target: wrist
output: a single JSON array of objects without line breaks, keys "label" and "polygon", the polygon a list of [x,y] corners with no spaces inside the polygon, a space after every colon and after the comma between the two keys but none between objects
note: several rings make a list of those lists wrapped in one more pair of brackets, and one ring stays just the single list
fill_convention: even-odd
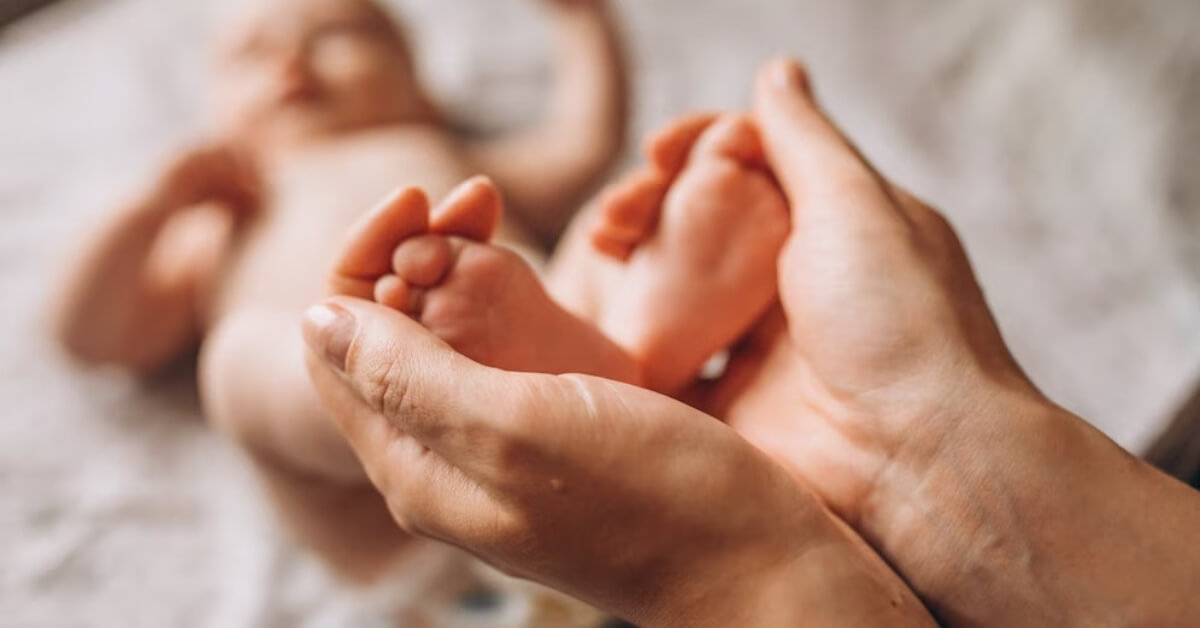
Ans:
[{"label": "wrist", "polygon": [[856,407],[850,414],[877,417],[880,424],[872,446],[878,454],[877,473],[868,489],[862,512],[856,513],[868,524],[873,517],[893,511],[919,497],[928,478],[944,473],[963,470],[964,457],[975,460],[1011,454],[999,452],[1006,448],[1021,449],[1016,440],[1041,438],[1057,425],[1076,420],[1025,382],[1001,381],[978,372],[956,377],[948,383],[915,384],[909,388],[910,403],[894,400],[883,406]]},{"label": "wrist", "polygon": [[1146,494],[1166,489],[1156,482],[1152,471],[1086,423],[1035,392],[996,385],[960,409],[963,414],[930,423],[947,431],[937,437],[926,433],[924,442],[900,454],[876,487],[862,520],[862,531],[871,543],[880,549],[940,616],[969,624],[987,622],[999,625],[1081,625],[1128,618],[1136,625],[1154,625],[1133,620],[1147,610],[1139,600],[1152,600],[1149,590],[1171,591],[1169,581],[1146,587],[1155,577],[1145,569],[1167,571],[1163,565],[1171,560],[1169,545],[1157,554],[1130,542],[1150,532],[1140,520],[1153,514],[1131,511],[1130,504],[1150,502]]},{"label": "wrist", "polygon": [[1037,475],[1011,477],[1012,465],[1030,466],[1025,442],[1046,442],[1050,424],[1059,420],[1056,410],[1043,402],[987,387],[968,402],[953,401],[953,408],[943,408],[914,419],[907,439],[891,455],[885,468],[879,473],[860,514],[859,526],[865,537],[891,559],[923,596],[937,600],[953,588],[985,590],[999,586],[997,582],[986,582],[999,563],[1020,563],[1024,548],[1014,521],[997,518],[991,509],[1012,508],[1014,499],[1037,486],[1027,487],[1024,480]]}]

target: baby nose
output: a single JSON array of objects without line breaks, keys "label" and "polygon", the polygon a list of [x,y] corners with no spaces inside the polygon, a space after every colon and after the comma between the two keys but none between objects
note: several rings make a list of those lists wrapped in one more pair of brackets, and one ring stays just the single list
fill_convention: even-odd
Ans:
[{"label": "baby nose", "polygon": [[304,46],[296,45],[286,49],[281,57],[279,62],[282,73],[289,77],[295,77],[302,78],[309,72],[308,63],[308,55]]},{"label": "baby nose", "polygon": [[312,85],[312,73],[310,61],[307,51],[300,47],[296,47],[287,51],[280,60],[278,67],[284,90],[288,97],[298,96],[310,90]]}]

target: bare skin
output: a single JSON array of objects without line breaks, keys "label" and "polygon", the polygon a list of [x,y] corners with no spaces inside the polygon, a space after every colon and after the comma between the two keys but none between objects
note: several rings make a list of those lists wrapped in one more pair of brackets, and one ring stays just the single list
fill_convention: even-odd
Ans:
[{"label": "bare skin", "polygon": [[[334,266],[331,285],[342,297],[309,312],[305,335],[324,363],[312,360],[313,378],[402,526],[415,533],[452,542],[517,575],[550,585],[648,626],[803,625],[828,626],[930,626],[933,622],[912,593],[869,548],[817,500],[721,425],[696,411],[635,388],[613,388],[612,380],[635,381],[640,365],[599,331],[550,299],[530,268],[514,255],[486,243],[501,212],[499,192],[482,178],[457,187],[432,213],[423,192],[408,187],[395,194],[356,224]],[[616,258],[613,288],[626,278],[656,309],[609,295],[602,316],[624,306],[656,322],[655,333],[632,337],[637,341],[687,341],[674,331],[696,307],[745,295],[750,303],[712,313],[714,326],[691,338],[703,348],[688,359],[650,343],[640,355],[679,381],[694,377],[706,353],[729,344],[775,297],[774,263],[788,228],[783,197],[762,168],[764,154],[748,118],[703,116],[673,127],[651,142],[649,177],[636,173],[633,186],[617,186],[601,206],[582,262]],[[659,411],[626,413],[623,395],[641,395]],[[573,374],[564,379],[503,380],[507,373]],[[519,390],[523,402],[514,406],[496,391]],[[680,497],[696,484],[705,487],[681,509]],[[729,522],[712,516],[713,507],[739,514]],[[667,292],[647,290],[673,280],[685,284]],[[424,327],[424,332],[396,317],[397,311]],[[515,567],[528,559],[540,563],[537,569]],[[349,328],[357,317],[368,322],[356,332]],[[346,377],[356,392],[337,388]],[[643,255],[645,266],[623,263]],[[384,316],[366,300],[386,307]]]},{"label": "bare skin", "polygon": [[[532,130],[475,143],[454,137],[419,83],[403,35],[377,6],[366,0],[266,0],[245,5],[237,20],[224,29],[215,69],[217,134],[161,169],[148,186],[85,244],[65,283],[55,319],[62,344],[82,362],[120,365],[139,372],[151,372],[200,346],[200,385],[206,416],[250,452],[293,531],[344,575],[360,581],[377,577],[408,541],[389,521],[383,502],[370,490],[360,465],[319,406],[303,366],[303,346],[295,331],[304,308],[327,293],[324,278],[344,234],[371,203],[398,185],[416,185],[439,197],[480,169],[521,202],[497,229],[497,243],[530,250],[554,235],[569,214],[567,210],[618,154],[625,123],[625,85],[616,36],[605,2],[543,2],[556,32],[560,75],[547,118]],[[555,136],[554,150],[529,150],[536,138]]]},{"label": "bare skin", "polygon": [[640,364],[646,388],[677,395],[692,383],[707,360],[736,341],[777,298],[776,261],[790,227],[786,202],[768,172],[757,132],[749,117],[701,115],[685,119],[651,138],[647,146],[648,165],[608,191],[555,258],[548,281],[566,306],[595,322]]},{"label": "bare skin", "polygon": [[948,626],[1193,625],[1200,558],[1187,536],[1200,518],[1200,496],[1150,467],[1041,395],[1008,354],[958,239],[941,216],[872,170],[816,105],[801,69],[788,60],[766,66],[757,85],[755,115],[764,132],[767,156],[789,198],[794,225],[779,261],[781,306],[752,331],[710,403],[801,481],[779,484],[774,466],[758,467],[740,439],[726,440],[717,421],[642,390],[590,378],[511,373],[478,366],[396,312],[357,299],[336,299],[311,311],[304,330],[315,358],[309,363],[319,390],[403,526],[466,547],[510,572],[541,580],[649,625],[872,625],[920,625],[930,618],[887,610],[915,609],[891,594],[886,573],[821,567],[807,580],[786,543],[823,536],[793,490],[806,485],[888,559]]},{"label": "bare skin", "polygon": [[915,597],[892,570],[810,493],[723,424],[687,406],[647,390],[589,376],[516,373],[483,366],[458,353],[411,318],[367,300],[339,297],[309,311],[304,331],[314,355],[309,364],[318,389],[401,525],[414,533],[459,545],[509,574],[544,583],[646,627],[761,626],[898,627],[936,625]]},{"label": "bare skin", "polygon": [[[1188,625],[1194,615],[1195,553],[1179,540],[1200,515],[1200,500],[1185,487],[1137,460],[1041,395],[1020,370],[1003,344],[959,242],[939,214],[875,173],[816,107],[799,68],[787,61],[767,66],[757,88],[756,118],[766,132],[768,157],[787,191],[795,224],[780,260],[781,302],[742,343],[726,378],[715,387],[707,404],[787,468],[880,549],[949,625]],[[671,488],[676,464],[687,468],[686,452],[698,451],[724,475],[739,467],[700,416],[672,428],[677,412],[640,391],[575,377],[546,379],[480,368],[390,312],[358,301],[339,300],[312,311],[305,333],[322,360],[311,365],[317,384],[402,525],[464,546],[511,571],[555,585],[647,624],[792,625],[799,619],[770,594],[782,588],[795,603],[828,584],[820,601],[844,602],[865,613],[855,618],[806,609],[809,622],[853,625],[857,620],[899,625],[925,617],[892,617],[873,604],[870,578],[830,578],[841,571],[826,563],[817,584],[753,558],[764,554],[737,540],[766,502],[793,503],[791,497],[756,495],[751,506],[735,507],[744,496],[707,488],[699,496],[704,517],[681,529],[713,532],[718,542],[682,538],[685,547],[722,548],[686,570],[688,584],[674,589],[670,565],[688,561],[677,519],[696,506],[690,482]],[[608,512],[653,503],[653,513],[623,514],[615,570],[574,568],[617,550],[608,536],[588,534],[604,516],[587,508],[598,501]],[[753,534],[774,557],[791,555],[764,531]],[[775,482],[749,476],[733,482],[743,491],[762,490]],[[450,490],[467,498],[448,507],[438,496]],[[722,591],[723,609],[702,592],[706,585]],[[600,247],[626,255],[620,237]],[[537,544],[570,533],[566,547]],[[783,526],[794,540],[815,530]],[[714,573],[722,555],[737,557]],[[664,442],[649,435],[664,427]]]},{"label": "bare skin", "polygon": [[1078,625],[1188,626],[1200,612],[1194,592],[1200,573],[1200,554],[1184,533],[1200,523],[1200,496],[1137,459],[1086,423],[1047,399],[1022,371],[1005,346],[959,240],[941,214],[885,179],[866,162],[817,106],[802,69],[782,59],[765,67],[756,86],[755,116],[763,130],[769,159],[788,195],[795,225],[780,261],[781,312],[754,332],[709,407],[810,486],[889,561],[947,626],[1051,626]]},{"label": "bare skin", "polygon": [[556,280],[571,288],[586,288],[588,304],[565,308],[552,300],[527,264],[511,253],[488,244],[502,211],[499,191],[486,178],[468,181],[452,192],[431,214],[427,198],[418,188],[402,188],[355,225],[333,265],[331,293],[373,300],[412,316],[461,353],[488,366],[523,372],[589,374],[675,393],[694,380],[707,358],[732,344],[776,298],[775,262],[788,230],[787,208],[781,193],[766,172],[762,147],[747,116],[705,116],[674,126],[648,143],[649,166],[630,177],[634,184],[614,187],[601,201],[587,230],[572,233],[579,241],[565,245],[566,261],[556,260]]},{"label": "bare skin", "polygon": [[334,264],[331,290],[336,294],[368,298],[409,315],[466,356],[480,362],[515,371],[550,373],[583,373],[636,383],[641,374],[634,360],[595,327],[562,308],[549,297],[532,268],[515,253],[488,243],[502,212],[499,192],[487,179],[477,178],[460,185],[431,213],[425,194],[414,188],[403,189],[368,215],[355,227]]}]

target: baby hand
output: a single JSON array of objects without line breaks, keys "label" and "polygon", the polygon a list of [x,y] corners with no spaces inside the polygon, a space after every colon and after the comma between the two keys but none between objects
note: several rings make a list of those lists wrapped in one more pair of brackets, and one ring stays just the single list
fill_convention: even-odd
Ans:
[{"label": "baby hand", "polygon": [[186,151],[175,158],[159,176],[157,191],[172,210],[186,208],[207,203],[213,203],[226,208],[239,218],[244,218],[256,209],[261,195],[261,186],[252,161],[244,152],[226,144],[208,144]]}]

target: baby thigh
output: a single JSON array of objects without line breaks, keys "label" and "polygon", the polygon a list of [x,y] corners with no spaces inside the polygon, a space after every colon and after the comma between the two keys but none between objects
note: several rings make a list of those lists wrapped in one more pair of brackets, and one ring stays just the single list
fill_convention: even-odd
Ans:
[{"label": "baby thigh", "polygon": [[305,348],[299,332],[299,321],[296,315],[263,309],[239,311],[224,318],[208,336],[200,357],[200,392],[205,414],[214,427],[231,438],[255,458],[270,461],[301,474],[343,482],[366,481],[365,475],[352,451],[324,411],[310,383],[305,366]]},{"label": "baby thigh", "polygon": [[228,435],[248,453],[280,517],[297,542],[311,550],[339,575],[353,581],[370,582],[384,575],[411,540],[394,522],[384,500],[368,481],[357,458],[325,414],[311,386],[304,363],[304,350],[296,317],[272,312],[243,312],[227,318],[208,338],[201,357],[201,393],[207,416],[218,430]]}]

